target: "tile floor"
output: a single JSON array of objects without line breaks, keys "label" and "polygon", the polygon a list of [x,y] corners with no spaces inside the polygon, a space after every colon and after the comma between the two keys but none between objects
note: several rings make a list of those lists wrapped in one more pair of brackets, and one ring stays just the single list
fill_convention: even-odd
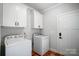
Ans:
[{"label": "tile floor", "polygon": [[[43,56],[64,56],[60,54],[52,51],[50,51],[46,52]],[[33,51],[32,54],[32,56],[40,56],[40,55]]]}]

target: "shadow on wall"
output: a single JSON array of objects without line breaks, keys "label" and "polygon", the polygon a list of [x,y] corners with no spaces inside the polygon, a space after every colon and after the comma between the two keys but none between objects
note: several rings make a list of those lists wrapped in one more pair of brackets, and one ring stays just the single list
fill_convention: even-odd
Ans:
[{"label": "shadow on wall", "polygon": [[1,25],[0,27],[0,57],[1,55]]},{"label": "shadow on wall", "polygon": [[1,46],[0,48],[0,57],[1,55]]}]

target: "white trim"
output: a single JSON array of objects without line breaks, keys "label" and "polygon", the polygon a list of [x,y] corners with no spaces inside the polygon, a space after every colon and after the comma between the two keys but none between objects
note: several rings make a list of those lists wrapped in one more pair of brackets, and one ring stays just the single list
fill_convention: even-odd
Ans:
[{"label": "white trim", "polygon": [[70,10],[70,11],[59,14],[56,16],[62,16],[67,14],[71,14],[74,13],[72,14],[77,13],[79,12],[79,9],[75,9],[77,10]]},{"label": "white trim", "polygon": [[63,4],[64,3],[59,3],[57,4],[52,7],[47,8],[43,10],[44,13],[48,11],[57,7]]}]

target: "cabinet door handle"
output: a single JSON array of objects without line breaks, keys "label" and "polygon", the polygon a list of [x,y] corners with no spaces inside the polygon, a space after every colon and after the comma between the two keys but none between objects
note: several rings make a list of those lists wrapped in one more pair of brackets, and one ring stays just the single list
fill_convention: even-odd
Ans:
[{"label": "cabinet door handle", "polygon": [[16,21],[15,24],[15,26],[19,26],[19,22]]},{"label": "cabinet door handle", "polygon": [[16,27],[16,23],[15,21],[15,25]]}]

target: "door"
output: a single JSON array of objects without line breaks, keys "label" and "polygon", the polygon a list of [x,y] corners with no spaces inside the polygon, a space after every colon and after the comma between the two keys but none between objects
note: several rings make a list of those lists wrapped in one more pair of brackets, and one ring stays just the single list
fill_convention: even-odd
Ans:
[{"label": "door", "polygon": [[63,54],[66,55],[79,55],[79,10],[75,10],[77,11],[73,11],[59,15],[57,19],[57,26],[58,24],[57,29],[57,50]]}]

